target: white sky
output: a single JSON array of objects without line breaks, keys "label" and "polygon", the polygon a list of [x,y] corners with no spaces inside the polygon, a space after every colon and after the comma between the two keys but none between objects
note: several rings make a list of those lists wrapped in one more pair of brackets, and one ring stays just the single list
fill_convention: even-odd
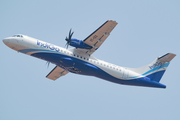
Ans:
[{"label": "white sky", "polygon": [[180,88],[180,81],[178,76],[179,72],[180,38],[180,0],[128,0],[124,1],[120,0],[91,0],[87,1],[83,0],[70,1],[56,0],[47,1],[43,0],[30,1],[20,0],[6,0],[0,2],[0,36],[1,40],[6,37],[19,33],[27,35],[59,46],[64,47],[66,42],[65,38],[68,34],[70,27],[75,32],[73,38],[84,39],[108,19],[116,20],[118,24],[106,41],[103,44],[93,55],[98,58],[111,63],[126,67],[139,67],[151,63],[156,57],[161,56],[169,52],[178,54],[172,61],[161,81],[163,84],[167,85],[167,89],[160,89],[141,87],[128,86],[112,83],[98,78],[73,74],[71,73],[54,82],[44,77],[56,66],[51,64],[47,69],[46,62],[36,58],[19,53],[9,48],[0,41],[1,56],[0,69],[1,76],[0,85],[0,120],[41,120],[57,119],[68,120],[115,120],[119,119],[126,120],[175,120],[180,119],[179,110],[180,112],[180,98],[179,94]]}]

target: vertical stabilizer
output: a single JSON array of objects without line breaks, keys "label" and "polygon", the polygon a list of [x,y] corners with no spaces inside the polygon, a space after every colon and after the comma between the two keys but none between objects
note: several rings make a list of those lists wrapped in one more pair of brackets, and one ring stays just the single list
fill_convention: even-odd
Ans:
[{"label": "vertical stabilizer", "polygon": [[133,69],[131,69],[131,70],[149,78],[154,81],[159,82],[167,68],[170,63],[170,62],[176,55],[172,53],[168,53],[164,55],[160,57],[159,57],[154,61],[150,64],[139,68]]}]

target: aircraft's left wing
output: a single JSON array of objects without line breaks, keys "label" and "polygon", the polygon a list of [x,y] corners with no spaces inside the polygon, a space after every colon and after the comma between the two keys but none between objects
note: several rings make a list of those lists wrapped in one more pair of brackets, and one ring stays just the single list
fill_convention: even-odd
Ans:
[{"label": "aircraft's left wing", "polygon": [[116,21],[108,20],[96,30],[90,35],[85,39],[84,38],[83,42],[90,46],[92,46],[92,49],[88,49],[84,50],[81,49],[81,51],[83,51],[88,54],[90,55],[100,47],[101,45],[106,39],[110,34],[110,33],[118,23]]},{"label": "aircraft's left wing", "polygon": [[55,80],[62,76],[66,75],[66,74],[69,72],[57,66],[46,76],[46,77],[52,80]]}]

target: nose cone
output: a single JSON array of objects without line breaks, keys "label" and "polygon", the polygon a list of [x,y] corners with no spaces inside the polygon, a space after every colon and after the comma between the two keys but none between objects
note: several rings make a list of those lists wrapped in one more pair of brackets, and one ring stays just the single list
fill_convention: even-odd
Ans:
[{"label": "nose cone", "polygon": [[3,41],[6,46],[9,42],[9,39],[8,38],[4,38]]}]

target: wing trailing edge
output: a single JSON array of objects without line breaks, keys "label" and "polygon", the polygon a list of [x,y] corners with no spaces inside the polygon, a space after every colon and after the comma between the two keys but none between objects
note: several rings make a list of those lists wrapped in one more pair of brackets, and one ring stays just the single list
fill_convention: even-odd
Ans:
[{"label": "wing trailing edge", "polygon": [[66,74],[69,72],[64,69],[57,66],[45,77],[55,81],[57,79],[62,76],[66,75]]}]

